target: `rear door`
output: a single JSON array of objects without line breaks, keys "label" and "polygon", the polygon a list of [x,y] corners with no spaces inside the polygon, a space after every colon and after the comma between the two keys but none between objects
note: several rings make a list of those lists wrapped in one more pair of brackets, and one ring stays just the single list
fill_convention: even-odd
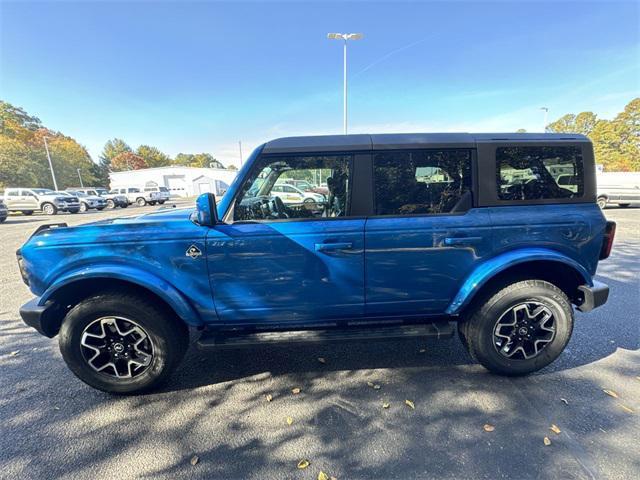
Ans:
[{"label": "rear door", "polygon": [[374,215],[367,220],[365,231],[365,260],[366,314],[371,315],[415,315],[443,313],[468,275],[492,250],[490,217],[485,209],[473,208],[473,178],[475,152],[471,149],[420,150],[373,152]]}]

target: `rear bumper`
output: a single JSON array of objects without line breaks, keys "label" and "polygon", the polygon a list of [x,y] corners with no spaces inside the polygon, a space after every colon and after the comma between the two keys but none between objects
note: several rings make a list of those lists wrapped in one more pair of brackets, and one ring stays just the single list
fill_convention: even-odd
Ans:
[{"label": "rear bumper", "polygon": [[43,306],[38,305],[40,297],[36,297],[22,306],[19,311],[21,317],[25,324],[33,328],[41,334],[51,338],[57,334],[60,326],[55,313],[54,304],[48,303]]},{"label": "rear bumper", "polygon": [[601,282],[593,281],[594,285],[590,287],[586,285],[579,286],[578,289],[582,295],[583,299],[582,303],[576,308],[583,312],[588,312],[598,307],[603,305],[607,302],[609,294],[609,286]]}]

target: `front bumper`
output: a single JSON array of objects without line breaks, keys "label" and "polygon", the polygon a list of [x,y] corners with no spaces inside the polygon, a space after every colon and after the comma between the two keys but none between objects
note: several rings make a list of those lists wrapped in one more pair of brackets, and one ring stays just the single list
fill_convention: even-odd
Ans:
[{"label": "front bumper", "polygon": [[594,280],[594,285],[591,287],[584,285],[579,286],[578,289],[582,296],[582,303],[576,308],[583,312],[588,312],[598,307],[603,305],[607,302],[609,294],[609,287],[605,284]]},{"label": "front bumper", "polygon": [[58,310],[54,304],[49,302],[43,306],[38,305],[40,297],[36,297],[20,307],[19,313],[25,324],[33,328],[43,335],[52,338],[58,333],[62,317],[58,314]]}]

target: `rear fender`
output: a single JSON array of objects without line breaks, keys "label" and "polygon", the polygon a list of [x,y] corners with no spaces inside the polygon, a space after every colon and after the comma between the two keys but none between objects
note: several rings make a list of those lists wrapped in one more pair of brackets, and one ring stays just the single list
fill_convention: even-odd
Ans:
[{"label": "rear fender", "polygon": [[476,294],[486,283],[497,275],[509,268],[519,264],[538,261],[550,261],[559,262],[572,268],[584,279],[584,285],[593,286],[593,280],[587,270],[577,262],[564,254],[550,249],[538,248],[526,248],[506,252],[490,259],[478,266],[466,279],[446,311],[450,315],[455,315],[468,305]]}]

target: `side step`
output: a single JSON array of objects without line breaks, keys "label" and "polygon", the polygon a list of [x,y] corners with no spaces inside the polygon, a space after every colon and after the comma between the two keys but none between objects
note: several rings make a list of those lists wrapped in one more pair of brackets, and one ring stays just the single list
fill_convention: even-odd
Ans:
[{"label": "side step", "polygon": [[216,332],[206,333],[196,342],[199,349],[211,349],[238,348],[247,346],[281,344],[298,344],[357,341],[393,340],[415,338],[449,338],[453,336],[455,329],[455,322],[436,322],[427,324],[383,327],[337,328],[318,330],[278,331],[242,333],[234,332]]}]

